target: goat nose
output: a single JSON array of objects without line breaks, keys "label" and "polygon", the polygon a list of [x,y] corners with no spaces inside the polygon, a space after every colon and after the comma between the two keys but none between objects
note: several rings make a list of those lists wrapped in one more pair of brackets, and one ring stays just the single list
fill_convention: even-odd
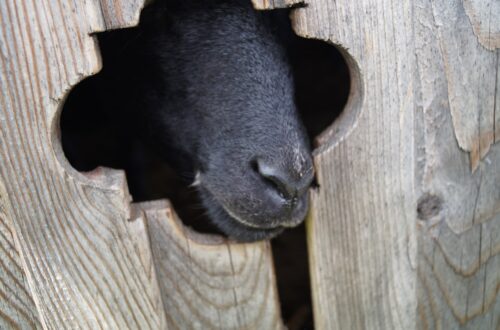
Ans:
[{"label": "goat nose", "polygon": [[302,196],[307,190],[312,182],[314,174],[312,168],[305,172],[304,174],[294,173],[294,170],[288,170],[260,159],[255,161],[255,168],[258,173],[262,177],[275,188],[280,195],[287,200],[296,202],[298,197]]}]

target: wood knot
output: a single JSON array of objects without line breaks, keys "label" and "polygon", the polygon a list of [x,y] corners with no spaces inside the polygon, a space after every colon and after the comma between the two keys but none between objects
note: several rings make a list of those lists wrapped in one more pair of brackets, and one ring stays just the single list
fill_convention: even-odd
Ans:
[{"label": "wood knot", "polygon": [[443,200],[438,196],[428,193],[427,193],[420,197],[417,203],[417,215],[419,219],[424,220],[428,220],[433,217],[437,215],[441,212],[443,205]]}]

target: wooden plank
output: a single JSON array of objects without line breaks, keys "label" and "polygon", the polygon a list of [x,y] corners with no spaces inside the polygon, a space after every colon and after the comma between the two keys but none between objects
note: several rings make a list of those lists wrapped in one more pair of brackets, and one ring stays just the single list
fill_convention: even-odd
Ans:
[{"label": "wooden plank", "polygon": [[[319,188],[313,192],[311,210],[307,225],[313,293],[315,325],[320,329],[348,329],[475,328],[494,329],[499,326],[500,304],[499,292],[500,282],[499,246],[500,228],[500,146],[495,144],[493,117],[497,119],[498,89],[493,88],[498,77],[498,50],[485,47],[475,31],[461,1],[377,1],[320,0],[307,2],[305,7],[292,11],[293,26],[299,35],[321,39],[340,45],[347,58],[353,77],[351,98],[343,116],[317,140],[320,145],[314,153]],[[480,3],[490,8],[497,6],[491,0]],[[475,16],[474,23],[485,19]],[[474,15],[487,11],[475,10]]]},{"label": "wooden plank", "polygon": [[94,29],[94,31],[100,31],[120,28],[124,27],[137,25],[139,21],[140,12],[147,0],[138,1],[136,0],[93,0],[92,4],[97,10],[97,17],[99,26]]},{"label": "wooden plank", "polygon": [[489,50],[495,50],[496,48],[500,48],[500,2],[494,1],[485,2],[480,0],[464,0],[463,3],[464,8],[472,26],[475,35],[481,45]]},{"label": "wooden plank", "polygon": [[286,8],[295,6],[304,3],[304,0],[251,0],[255,9],[262,10],[267,10],[281,8]]},{"label": "wooden plank", "polygon": [[5,329],[35,329],[40,328],[39,317],[27,283],[19,251],[18,241],[12,221],[12,211],[10,202],[1,179],[0,180],[0,328]]},{"label": "wooden plank", "polygon": [[275,276],[268,242],[248,244],[239,244],[231,243],[221,237],[198,234],[183,226],[170,206],[166,201],[140,203],[136,206],[143,212],[142,216],[146,219],[151,241],[151,245],[169,328],[180,329],[185,328],[198,329],[283,329],[275,284]]},{"label": "wooden plank", "polygon": [[[495,110],[496,69],[499,65],[498,53],[495,49],[495,34],[500,38],[500,3],[496,1],[466,1],[463,6],[460,0],[454,1],[437,1],[427,8],[432,18],[431,24],[435,25],[434,32],[438,34],[436,38],[426,45],[425,53],[432,49],[438,50],[443,63],[447,82],[449,108],[451,112],[456,139],[463,150],[470,152],[472,169],[476,169],[479,164],[479,160],[485,156],[494,140]],[[483,25],[487,25],[491,38],[485,37]],[[466,8],[469,8],[467,16]]]},{"label": "wooden plank", "polygon": [[[419,327],[465,329],[497,329],[500,325],[500,202],[500,144],[494,144],[495,93],[499,92],[495,87],[499,66],[499,50],[488,50],[475,35],[474,23],[467,18],[466,1],[438,1],[431,3],[424,2],[415,7],[415,26],[420,98],[418,104],[422,113],[417,122],[417,142],[422,167],[417,167],[419,198],[417,208],[421,211],[417,222],[418,234],[418,323]],[[494,1],[485,1],[481,4],[487,7],[496,6]],[[489,17],[475,17],[486,22]],[[437,205],[428,209],[429,204]]]},{"label": "wooden plank", "polygon": [[[141,1],[117,1],[114,10],[122,10],[122,16],[116,21],[104,15],[97,1],[28,0],[24,1],[7,0],[0,3],[0,174],[9,198],[13,228],[19,239],[20,253],[31,295],[36,305],[41,327],[49,329],[81,328],[156,329],[164,327],[165,319],[156,280],[143,243],[138,242],[138,226],[129,222],[129,197],[123,173],[101,169],[84,175],[73,170],[62,153],[59,136],[59,113],[63,99],[71,87],[86,76],[99,70],[100,63],[95,40],[88,34],[104,29],[134,23],[126,20],[137,17]],[[35,319],[26,317],[35,324]]]}]

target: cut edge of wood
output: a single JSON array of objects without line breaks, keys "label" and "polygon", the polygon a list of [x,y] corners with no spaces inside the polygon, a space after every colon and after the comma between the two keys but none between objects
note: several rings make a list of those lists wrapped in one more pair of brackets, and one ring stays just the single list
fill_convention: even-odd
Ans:
[{"label": "cut edge of wood", "polygon": [[342,55],[349,69],[350,81],[350,88],[347,102],[344,108],[338,117],[318,136],[314,139],[315,148],[313,152],[314,157],[334,147],[347,138],[357,125],[362,112],[363,107],[364,93],[362,77],[360,69],[357,63],[347,50],[341,46],[328,41],[322,40],[338,50]]},{"label": "cut edge of wood", "polygon": [[[101,32],[137,26],[140,22],[140,15],[145,6],[149,5],[154,0],[126,0],[121,2],[121,9],[112,3],[111,5],[105,0],[95,0],[94,4],[87,8],[87,14],[92,16],[93,20],[90,25],[90,29],[89,33],[90,35]],[[127,6],[132,10],[121,10]],[[91,13],[88,12],[90,9]]]},{"label": "cut edge of wood", "polygon": [[[81,82],[90,77],[99,73],[103,68],[102,58],[96,35],[94,34],[109,30],[133,27],[140,23],[140,15],[145,6],[153,2],[149,0],[129,0],[131,4],[135,2],[132,15],[128,16],[126,21],[119,24],[109,26],[105,24],[106,19],[103,15],[101,0],[99,0],[92,6],[87,6],[87,15],[89,15],[89,28],[90,30],[88,34],[92,41],[92,46],[88,55],[94,57],[94,60],[86,72],[80,73],[75,81],[69,81],[67,88],[63,91],[63,95],[54,97],[51,101],[56,110],[49,115],[48,122],[50,123],[49,132],[51,146],[58,164],[64,173],[81,184],[90,187],[106,191],[111,191],[123,195],[124,203],[128,209],[132,200],[130,195],[124,170],[115,169],[104,167],[98,167],[91,171],[85,172],[81,172],[75,169],[69,162],[64,153],[62,146],[60,123],[61,115],[67,98],[73,89]],[[97,24],[96,19],[100,21]]]},{"label": "cut edge of wood", "polygon": [[248,247],[257,246],[263,244],[269,244],[269,241],[243,242],[238,242],[218,234],[204,233],[199,232],[184,224],[176,212],[174,207],[169,199],[160,199],[158,200],[148,201],[135,203],[131,203],[131,213],[132,215],[130,219],[132,221],[144,214],[152,212],[164,213],[167,220],[171,222],[175,235],[184,237],[185,239],[189,240],[190,244],[207,247],[224,246],[231,246]]},{"label": "cut edge of wood", "polygon": [[287,8],[293,8],[299,6],[299,7],[307,5],[305,0],[251,0],[254,9],[259,10],[269,10]]},{"label": "cut edge of wood", "polygon": [[324,131],[314,138],[314,143],[313,158],[325,152],[334,147],[347,138],[356,127],[363,110],[364,96],[364,85],[361,70],[355,58],[343,44],[338,40],[331,39],[331,37],[320,37],[310,34],[303,25],[307,11],[312,9],[307,7],[307,3],[303,4],[305,5],[291,10],[290,16],[292,28],[295,34],[302,38],[317,40],[324,42],[335,48],[340,52],[348,67],[350,79],[350,88],[348,98],[343,110],[340,114]]},{"label": "cut edge of wood", "polygon": [[131,199],[126,178],[125,171],[121,169],[114,169],[100,166],[90,171],[85,172],[81,172],[75,169],[70,163],[63,150],[61,137],[60,120],[61,114],[63,110],[66,98],[72,90],[78,83],[74,83],[71,88],[66,91],[66,94],[59,104],[51,121],[50,130],[50,138],[51,148],[59,166],[61,167],[61,171],[70,178],[76,181],[83,186],[87,186],[101,190],[121,194],[127,205],[131,203]]},{"label": "cut edge of wood", "polygon": [[[317,258],[316,251],[313,247],[313,236],[314,228],[313,230],[315,216],[313,208],[310,208],[307,215],[305,220],[306,232],[306,238],[308,254],[308,264],[309,280],[311,288],[311,299],[312,311],[313,323],[316,328],[321,329],[325,328],[325,324],[323,324],[321,314],[321,309],[316,306],[318,299],[319,299],[317,290],[312,289],[318,286],[318,280],[317,276],[315,269],[315,265],[317,265]],[[310,205],[313,205],[314,200],[318,198],[318,193],[319,193],[317,188],[312,188],[314,189],[310,189],[309,202]]]},{"label": "cut edge of wood", "polygon": [[159,200],[149,201],[137,203],[132,203],[132,214],[140,214],[150,212],[166,213],[165,214],[167,221],[171,221],[172,227],[175,231],[175,235],[184,237],[194,244],[202,246],[235,245],[240,245],[246,243],[238,243],[219,235],[202,233],[196,231],[190,227],[183,224],[170,201],[167,199],[161,199]]}]

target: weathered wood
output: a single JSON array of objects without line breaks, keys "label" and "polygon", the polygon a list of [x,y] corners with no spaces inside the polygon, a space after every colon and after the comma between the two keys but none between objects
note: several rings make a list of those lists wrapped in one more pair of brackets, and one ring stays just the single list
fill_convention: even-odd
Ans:
[{"label": "weathered wood", "polygon": [[[93,0],[95,4],[101,12],[96,16],[99,20],[99,26],[104,27],[104,30],[114,29],[129,26],[137,25],[139,18],[141,9],[148,0]],[[94,31],[101,31],[101,29],[94,29]]]},{"label": "weathered wood", "polygon": [[[431,5],[427,6],[427,11],[415,12],[423,19],[431,19],[430,23],[436,26],[432,30],[437,34],[437,38],[423,41],[417,37],[416,42],[421,42],[423,57],[429,53],[437,51],[442,62],[440,70],[444,70],[448,95],[446,99],[449,103],[456,138],[460,147],[470,153],[472,169],[476,169],[479,164],[479,160],[485,156],[494,140],[495,110],[496,69],[498,65],[498,51],[487,51],[488,48],[495,50],[495,34],[500,38],[500,1],[484,1],[480,3],[476,1],[457,1],[436,1]],[[424,36],[429,34],[429,27],[416,26],[417,36]],[[485,24],[491,33],[491,37],[484,37]],[[427,12],[433,16],[426,17]],[[466,15],[466,7],[470,15]],[[476,36],[474,30],[481,38]]]},{"label": "weathered wood", "polygon": [[[499,73],[499,50],[485,48],[476,36],[475,22],[467,17],[467,1],[461,2],[457,0],[423,3],[415,7],[415,25],[419,89],[416,143],[419,147],[417,154],[421,162],[417,168],[417,190],[420,197],[417,207],[420,211],[418,226],[418,323],[421,328],[440,328],[495,329],[500,326],[500,205],[500,144],[495,144],[495,112],[499,113],[500,104],[495,103],[495,93],[499,93],[496,83]],[[487,8],[499,7],[497,1],[482,1],[474,4]],[[492,16],[483,10],[476,10],[486,16],[475,16],[476,21],[488,22]],[[437,206],[430,213],[424,212],[431,197],[437,201]],[[490,28],[493,35],[500,32],[500,23],[491,21]]]},{"label": "weathered wood", "polygon": [[[492,143],[498,140],[498,101],[499,51],[496,47],[498,24],[489,19],[498,15],[490,12],[499,5],[494,1],[381,1],[319,0],[307,2],[305,8],[295,9],[292,14],[293,24],[299,35],[321,39],[341,45],[353,73],[352,95],[343,117],[318,139],[320,146],[314,153],[319,187],[313,194],[308,229],[315,322],[318,329],[355,329],[468,328],[494,329],[500,325],[500,289],[500,146]],[[485,34],[486,25],[491,33]]]},{"label": "weathered wood", "polygon": [[12,211],[9,199],[0,178],[0,329],[35,329],[40,328],[39,318],[27,284],[25,275],[19,252],[18,240],[15,236],[15,230],[12,223]]},{"label": "weathered wood", "polygon": [[496,48],[500,48],[500,1],[493,1],[485,2],[481,0],[464,0],[463,3],[464,8],[472,26],[474,33],[481,45],[489,50],[495,50]]},{"label": "weathered wood", "polygon": [[221,237],[198,234],[183,226],[168,203],[159,201],[137,204],[138,209],[142,211],[142,215],[137,216],[146,219],[152,250],[169,328],[212,329],[278,329],[283,328],[281,320],[269,243],[241,244],[230,243]]},{"label": "weathered wood", "polygon": [[[157,329],[161,327],[164,317],[161,300],[149,267],[143,266],[143,252],[136,250],[136,232],[129,229],[129,197],[122,173],[100,170],[84,175],[75,172],[66,161],[61,151],[58,120],[62,99],[71,87],[84,77],[97,71],[99,63],[95,40],[88,34],[106,28],[98,22],[108,21],[116,27],[134,23],[123,21],[137,16],[140,5],[133,5],[137,13],[130,15],[123,11],[122,20],[104,20],[97,2],[81,1],[8,1],[0,1],[0,174],[9,197],[13,227],[19,240],[20,252],[32,299],[35,303],[42,328],[52,329],[75,328],[125,328]],[[25,317],[36,326],[35,318]]]},{"label": "weathered wood", "polygon": [[254,8],[258,9],[259,10],[267,10],[279,8],[286,8],[291,7],[304,3],[304,0],[251,0],[253,4]]}]

